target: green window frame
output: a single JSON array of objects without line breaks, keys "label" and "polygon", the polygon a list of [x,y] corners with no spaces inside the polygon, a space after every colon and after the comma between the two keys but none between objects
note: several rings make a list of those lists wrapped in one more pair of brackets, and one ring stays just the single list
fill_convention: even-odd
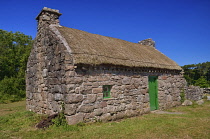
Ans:
[{"label": "green window frame", "polygon": [[109,98],[111,98],[111,90],[112,86],[110,85],[103,85],[103,97],[104,99]]}]

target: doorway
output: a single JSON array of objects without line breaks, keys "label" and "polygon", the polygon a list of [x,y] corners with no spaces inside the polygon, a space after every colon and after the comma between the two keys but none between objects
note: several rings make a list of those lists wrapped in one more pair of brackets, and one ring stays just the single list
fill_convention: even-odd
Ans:
[{"label": "doorway", "polygon": [[151,111],[159,109],[158,108],[158,87],[157,78],[159,77],[155,76],[149,76],[149,91],[150,105],[150,109]]}]

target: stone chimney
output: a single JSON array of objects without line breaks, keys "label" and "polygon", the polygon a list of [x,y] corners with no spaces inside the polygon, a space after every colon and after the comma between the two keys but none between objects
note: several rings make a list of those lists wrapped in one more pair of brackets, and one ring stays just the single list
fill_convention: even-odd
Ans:
[{"label": "stone chimney", "polygon": [[148,39],[146,39],[138,42],[139,44],[149,46],[155,47],[155,41],[154,41],[150,38]]},{"label": "stone chimney", "polygon": [[48,26],[52,24],[57,25],[59,25],[59,16],[63,15],[60,13],[59,14],[59,10],[52,9],[45,7],[41,10],[41,11],[36,18],[36,19],[38,22],[38,30],[39,32],[40,28]]}]

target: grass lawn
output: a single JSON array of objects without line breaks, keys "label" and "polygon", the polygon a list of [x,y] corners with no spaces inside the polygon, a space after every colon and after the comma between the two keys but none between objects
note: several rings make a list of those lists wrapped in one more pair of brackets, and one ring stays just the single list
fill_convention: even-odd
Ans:
[{"label": "grass lawn", "polygon": [[118,138],[127,139],[125,138],[134,139],[151,139],[168,139],[181,138],[190,139],[194,138],[203,139],[210,139],[210,101],[206,102],[202,105],[182,106],[171,109],[167,111],[174,112],[181,112],[184,114],[154,114],[156,113],[146,114],[138,117],[130,118],[119,121],[104,123],[81,124],[70,126],[62,126],[58,127],[52,126],[49,128],[44,130],[35,128],[35,124],[42,118],[42,116],[25,110],[25,100],[24,101],[6,104],[0,104],[0,139],[19,138],[25,139],[29,138],[31,139],[36,138],[34,139],[51,138],[49,139],[58,138],[85,138],[89,139],[100,138],[100,139],[107,138]]}]

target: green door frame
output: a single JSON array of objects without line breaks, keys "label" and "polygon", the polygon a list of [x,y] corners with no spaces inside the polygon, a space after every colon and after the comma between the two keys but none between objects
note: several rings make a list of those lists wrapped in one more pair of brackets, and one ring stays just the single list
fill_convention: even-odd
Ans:
[{"label": "green door frame", "polygon": [[151,111],[156,110],[159,108],[158,99],[158,87],[157,78],[159,77],[155,76],[149,76],[149,91],[150,105],[150,109]]}]

